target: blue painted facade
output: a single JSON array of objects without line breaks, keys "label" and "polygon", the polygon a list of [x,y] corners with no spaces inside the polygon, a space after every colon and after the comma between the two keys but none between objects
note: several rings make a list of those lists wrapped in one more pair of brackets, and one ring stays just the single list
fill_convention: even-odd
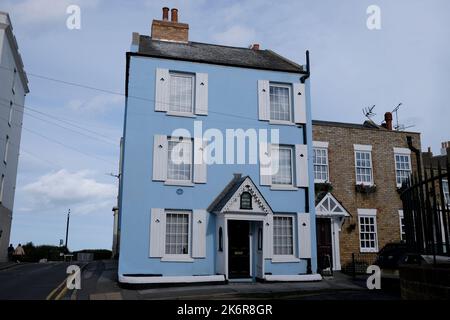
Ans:
[{"label": "blue painted facade", "polygon": [[[151,208],[181,209],[185,210],[206,209],[221,192],[236,172],[251,178],[275,214],[280,213],[296,217],[299,212],[310,214],[311,270],[316,271],[316,236],[313,188],[299,188],[287,191],[273,190],[268,186],[260,186],[259,165],[251,164],[236,165],[216,164],[207,166],[207,182],[187,187],[166,185],[162,182],[152,180],[153,143],[155,135],[170,135],[175,129],[184,128],[190,131],[194,136],[194,121],[202,121],[203,131],[212,128],[219,129],[225,135],[225,129],[279,129],[279,143],[293,145],[307,143],[310,160],[312,156],[312,135],[310,89],[309,79],[306,80],[306,113],[307,117],[306,130],[297,125],[273,125],[266,121],[258,121],[258,100],[257,81],[263,79],[279,83],[298,83],[302,74],[209,64],[131,55],[129,62],[128,94],[125,115],[122,171],[119,200],[120,210],[120,240],[119,275],[146,275],[179,276],[216,275],[221,268],[217,264],[218,238],[216,232],[217,215],[209,212],[206,217],[206,253],[204,258],[195,258],[188,262],[171,262],[149,257],[151,213]],[[189,117],[172,116],[165,113],[155,111],[156,68],[162,68],[182,72],[195,73],[199,72],[208,74],[209,83],[208,100],[208,115]],[[305,274],[307,270],[307,260],[301,259],[295,262],[274,262],[270,259],[264,259],[264,274],[281,275],[292,275]],[[308,161],[309,186],[314,187],[312,161]],[[256,273],[255,263],[252,264],[254,278]],[[254,249],[251,258],[256,261]],[[132,51],[138,50],[134,45]],[[303,135],[306,131],[306,141]],[[177,192],[181,188],[183,193]]]}]

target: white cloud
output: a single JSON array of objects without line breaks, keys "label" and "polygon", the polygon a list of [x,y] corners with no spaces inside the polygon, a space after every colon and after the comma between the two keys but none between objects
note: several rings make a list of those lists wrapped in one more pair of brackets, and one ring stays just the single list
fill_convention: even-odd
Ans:
[{"label": "white cloud", "polygon": [[64,169],[56,172],[47,174],[40,177],[35,181],[24,186],[23,190],[26,194],[29,202],[28,207],[34,207],[39,213],[42,209],[67,208],[72,208],[74,212],[83,213],[93,213],[99,211],[104,211],[105,208],[110,208],[114,205],[117,194],[117,187],[113,184],[101,183],[90,177],[91,172],[84,170],[72,173]]},{"label": "white cloud", "polygon": [[92,97],[94,98],[82,100],[80,99],[75,99],[68,102],[67,106],[71,109],[78,112],[102,113],[108,111],[111,107],[116,106],[124,106],[124,97],[118,95],[106,94],[102,94]]},{"label": "white cloud", "polygon": [[226,30],[222,32],[216,33],[213,37],[214,40],[221,44],[227,45],[242,46],[248,46],[253,43],[257,43],[256,38],[256,33],[254,29],[239,25],[235,25]]}]

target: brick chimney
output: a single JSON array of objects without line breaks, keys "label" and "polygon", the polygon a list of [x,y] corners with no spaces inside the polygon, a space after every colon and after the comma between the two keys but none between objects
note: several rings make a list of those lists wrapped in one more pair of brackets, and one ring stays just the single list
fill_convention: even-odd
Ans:
[{"label": "brick chimney", "polygon": [[258,44],[252,44],[250,47],[250,49],[257,51],[260,50],[260,45]]},{"label": "brick chimney", "polygon": [[385,115],[385,124],[386,124],[385,126],[387,130],[392,130],[393,128],[392,124],[393,118],[392,113],[390,112],[386,112]]},{"label": "brick chimney", "polygon": [[151,30],[151,35],[152,39],[157,40],[177,42],[187,43],[188,39],[189,25],[184,23],[178,23],[178,9],[174,8],[171,11],[171,21],[168,20],[169,8],[165,7],[162,10],[163,14],[162,20],[153,20]]}]

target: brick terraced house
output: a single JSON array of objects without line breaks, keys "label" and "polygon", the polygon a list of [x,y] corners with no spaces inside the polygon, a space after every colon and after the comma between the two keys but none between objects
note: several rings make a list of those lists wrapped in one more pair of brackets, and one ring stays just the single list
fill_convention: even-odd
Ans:
[{"label": "brick terraced house", "polygon": [[400,242],[404,237],[402,204],[399,191],[403,183],[416,168],[416,156],[408,149],[407,136],[411,136],[414,147],[421,149],[420,133],[392,130],[392,114],[386,113],[384,123],[380,126],[371,121],[366,121],[363,125],[356,124],[320,121],[313,121],[313,157],[316,198],[316,214],[318,266],[321,271],[331,268],[335,270],[344,269],[352,263],[352,253],[362,258],[369,263],[373,260],[377,252],[390,242]]}]

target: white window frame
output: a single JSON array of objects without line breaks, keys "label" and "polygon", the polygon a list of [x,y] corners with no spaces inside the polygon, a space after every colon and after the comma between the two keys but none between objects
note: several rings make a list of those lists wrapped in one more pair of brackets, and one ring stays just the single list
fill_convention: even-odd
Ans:
[{"label": "white window frame", "polygon": [[402,242],[405,241],[404,236],[403,236],[405,232],[405,229],[404,231],[402,220],[404,221],[404,214],[403,210],[398,210],[399,215],[399,219],[400,235],[400,239]]},{"label": "white window frame", "polygon": [[[172,185],[189,186],[193,186],[194,184],[193,178],[194,162],[194,154],[193,141],[191,138],[181,137],[176,137],[169,136],[167,139],[167,177],[165,184]],[[176,142],[181,140],[179,139],[183,139],[183,143],[185,140],[189,142],[191,147],[191,154],[190,175],[189,180],[182,180],[170,179],[169,176],[169,165],[170,161],[169,156],[169,146],[170,142]]]},{"label": "white window frame", "polygon": [[[167,113],[168,115],[177,116],[194,117],[195,115],[195,94],[196,78],[195,74],[187,73],[188,72],[169,71],[169,105],[167,109]],[[192,79],[191,98],[191,111],[187,112],[175,111],[171,110],[172,104],[171,99],[172,77],[179,77],[188,78]]]},{"label": "white window frame", "polygon": [[[379,251],[378,246],[378,241],[377,220],[377,210],[375,209],[358,209],[358,221],[359,233],[359,237],[358,241],[359,241],[360,252],[363,253],[376,253]],[[374,228],[375,240],[374,238],[375,244],[375,248],[362,248],[361,243],[362,239],[361,238],[361,218],[373,218]],[[363,232],[366,233],[368,232]]]},{"label": "white window frame", "polygon": [[325,150],[326,154],[326,165],[320,164],[320,166],[326,166],[327,170],[326,172],[327,176],[327,180],[320,179],[316,179],[315,167],[316,165],[314,162],[314,153],[313,156],[313,167],[314,173],[313,171],[314,177],[314,182],[317,183],[325,183],[330,182],[329,162],[328,142],[313,141],[313,153],[317,150]]},{"label": "white window frame", "polygon": [[[269,106],[269,123],[274,124],[284,124],[293,125],[294,123],[293,105],[292,98],[292,85],[290,84],[286,84],[273,82],[269,82],[269,102],[268,100]],[[287,88],[288,90],[289,114],[289,120],[280,120],[272,119],[271,116],[271,111],[272,105],[270,99],[270,88],[272,87]]]},{"label": "white window frame", "polygon": [[[450,206],[450,188],[449,183],[447,179],[443,179],[442,182],[443,191],[444,195],[444,200],[448,206],[449,204]],[[445,183],[447,186],[447,190],[445,190],[445,186],[444,188]]]},{"label": "white window frame", "polygon": [[291,159],[291,183],[289,184],[281,184],[273,183],[273,179],[274,175],[271,176],[271,188],[276,189],[297,189],[295,186],[294,176],[295,172],[294,170],[295,162],[294,155],[295,153],[294,146],[288,145],[278,145],[272,144],[274,145],[271,145],[272,150],[271,153],[273,156],[273,151],[274,149],[279,151],[281,149],[287,149],[290,151]]},{"label": "white window frame", "polygon": [[[355,176],[356,184],[359,185],[364,185],[373,186],[374,184],[374,176],[373,165],[372,150],[372,146],[370,145],[356,145],[355,143],[354,148],[354,152]],[[367,182],[358,180],[358,176],[357,169],[358,169],[357,162],[357,153],[367,153],[369,154],[370,164],[370,169],[371,181]],[[367,166],[363,168],[367,169]]]},{"label": "white window frame", "polygon": [[[192,254],[192,211],[184,210],[174,210],[166,209],[164,211],[165,219],[165,223],[163,231],[164,237],[164,247],[162,256],[161,261],[188,262],[193,261]],[[170,254],[166,253],[166,249],[167,243],[166,245],[167,225],[167,216],[170,214],[181,214],[188,215],[188,254]]]},{"label": "white window frame", "polygon": [[[410,175],[412,173],[411,156],[411,150],[410,150],[407,148],[394,148],[394,154],[395,172],[396,184],[398,188],[402,187],[402,183],[398,183],[398,179],[397,160],[397,155],[400,156],[406,156],[408,157],[409,171]],[[403,171],[408,171],[406,170],[400,170]]]},{"label": "white window frame", "polygon": [[[296,255],[297,249],[296,238],[297,240],[297,231],[295,227],[296,222],[296,218],[294,215],[282,214],[274,214],[273,216],[273,220],[272,225],[273,223],[272,242],[272,262],[281,262],[298,261],[298,259]],[[277,218],[290,218],[292,222],[292,254],[276,254],[275,251],[275,231],[274,227],[275,225],[275,219]]]}]

